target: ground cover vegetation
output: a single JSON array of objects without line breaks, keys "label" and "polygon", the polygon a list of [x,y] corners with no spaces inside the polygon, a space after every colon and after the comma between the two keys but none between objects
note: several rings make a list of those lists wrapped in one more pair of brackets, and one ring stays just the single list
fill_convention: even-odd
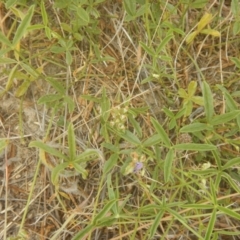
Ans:
[{"label": "ground cover vegetation", "polygon": [[182,0],[178,1],[142,0],[66,0],[9,0],[0,2],[1,40],[0,61],[1,65],[0,92],[0,172],[1,176],[0,195],[0,239],[52,239],[104,239],[121,240],[194,239],[240,239],[240,155],[239,150],[240,132],[240,4],[238,0]]}]

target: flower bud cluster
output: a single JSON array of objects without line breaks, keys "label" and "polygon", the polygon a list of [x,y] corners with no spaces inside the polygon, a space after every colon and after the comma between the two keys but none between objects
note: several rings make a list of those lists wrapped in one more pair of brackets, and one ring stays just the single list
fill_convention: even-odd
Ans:
[{"label": "flower bud cluster", "polygon": [[122,107],[118,106],[112,110],[111,113],[111,118],[110,125],[115,128],[122,131],[125,131],[126,127],[127,117],[128,107]]}]

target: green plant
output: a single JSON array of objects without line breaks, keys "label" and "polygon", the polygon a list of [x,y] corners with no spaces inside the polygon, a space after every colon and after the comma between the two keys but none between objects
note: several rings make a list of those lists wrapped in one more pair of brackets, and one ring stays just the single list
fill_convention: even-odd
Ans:
[{"label": "green plant", "polygon": [[186,43],[189,44],[193,42],[197,35],[201,33],[202,34],[211,35],[215,37],[219,37],[220,36],[220,32],[216,30],[214,30],[210,28],[204,28],[212,21],[213,17],[211,14],[207,13],[205,13],[203,17],[202,17],[197,25],[197,30],[194,31],[188,35],[186,39]]},{"label": "green plant", "polygon": [[188,90],[187,92],[182,88],[180,88],[178,92],[179,96],[179,97],[183,98],[183,103],[184,115],[185,117],[190,115],[192,112],[193,107],[193,103],[195,103],[201,106],[203,105],[203,97],[197,96],[195,96],[195,93],[197,89],[197,82],[195,81],[191,81],[188,86]]},{"label": "green plant", "polygon": [[46,164],[45,153],[46,153],[50,154],[59,158],[59,162],[56,166],[52,167],[50,167],[51,173],[51,177],[52,183],[56,186],[58,186],[60,173],[61,174],[67,177],[67,176],[75,174],[77,173],[72,172],[65,169],[68,168],[75,170],[78,173],[82,175],[83,179],[86,179],[87,176],[86,163],[100,157],[101,158],[103,157],[100,151],[93,149],[88,149],[83,152],[84,153],[78,154],[76,152],[76,143],[74,131],[73,126],[72,124],[69,124],[68,129],[68,147],[69,151],[67,155],[62,153],[54,148],[49,146],[49,145],[39,141],[34,141],[29,144],[29,147],[36,147],[40,149],[40,158],[42,162]]}]

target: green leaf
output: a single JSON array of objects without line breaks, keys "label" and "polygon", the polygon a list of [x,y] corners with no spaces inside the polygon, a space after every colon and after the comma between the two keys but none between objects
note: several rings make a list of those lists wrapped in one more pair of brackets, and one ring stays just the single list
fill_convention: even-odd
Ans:
[{"label": "green leaf", "polygon": [[44,1],[42,0],[41,3],[40,8],[41,6],[41,11],[43,22],[43,23],[46,27],[48,24],[48,17],[45,7]]},{"label": "green leaf", "polygon": [[142,42],[140,42],[140,45],[145,51],[147,53],[151,56],[154,57],[155,55],[155,51],[153,50],[144,43]]},{"label": "green leaf", "polygon": [[193,31],[193,32],[189,34],[186,38],[186,43],[188,44],[192,43],[195,37],[197,36],[198,32],[197,31]]},{"label": "green leaf", "polygon": [[236,66],[236,67],[240,69],[240,59],[236,57],[230,57],[230,59]]},{"label": "green leaf", "polygon": [[214,37],[220,37],[220,35],[221,35],[219,31],[212,29],[205,29],[200,32],[203,34],[210,35]]},{"label": "green leaf", "polygon": [[45,95],[39,98],[37,102],[39,104],[45,104],[54,102],[60,100],[62,97],[62,95],[58,94],[48,94],[50,95]]},{"label": "green leaf", "polygon": [[212,14],[209,13],[205,13],[204,15],[200,20],[197,27],[197,31],[199,32],[203,29],[211,22],[213,18]]},{"label": "green leaf", "polygon": [[32,5],[29,9],[26,15],[22,21],[19,25],[14,36],[13,41],[13,45],[15,46],[19,43],[22,38],[27,32],[27,28],[29,27],[34,11],[34,5]]},{"label": "green leaf", "polygon": [[16,70],[18,66],[18,64],[16,64],[11,70],[9,74],[8,75],[8,79],[6,85],[5,90],[8,91],[12,88],[13,82],[15,76]]},{"label": "green leaf", "polygon": [[209,131],[213,130],[213,127],[211,125],[203,123],[192,123],[192,124],[185,126],[180,129],[180,132],[196,132],[206,130],[211,130]]},{"label": "green leaf", "polygon": [[[239,182],[238,180],[231,176],[225,172],[222,172],[222,177],[226,179],[228,182],[231,188],[233,189],[237,192],[239,192],[239,185],[236,184],[236,180]],[[235,180],[233,180],[234,178]]]},{"label": "green leaf", "polygon": [[8,9],[12,7],[16,4],[18,0],[7,0],[5,4],[6,9]]},{"label": "green leaf", "polygon": [[113,226],[114,222],[116,222],[116,218],[113,216],[109,217],[107,217],[103,218],[97,222],[96,226],[99,227],[109,227]]},{"label": "green leaf", "polygon": [[88,171],[83,168],[80,164],[73,162],[71,163],[74,168],[77,172],[81,174],[83,179],[86,179],[88,175]]},{"label": "green leaf", "polygon": [[186,117],[190,115],[192,113],[193,103],[192,101],[186,101],[184,104],[183,108],[185,109],[184,116]]},{"label": "green leaf", "polygon": [[28,31],[31,31],[29,32],[36,30],[44,29],[46,27],[42,24],[36,24],[32,25],[28,27]]},{"label": "green leaf", "polygon": [[56,0],[58,1],[54,1],[54,7],[57,8],[62,9],[67,7],[71,4],[73,3],[71,1],[61,0]]},{"label": "green leaf", "polygon": [[206,203],[202,204],[197,204],[197,203],[195,204],[185,204],[182,206],[183,208],[196,209],[196,210],[201,209],[203,210],[206,209],[204,210],[208,209],[212,209],[213,207],[213,205],[211,204],[204,204]]},{"label": "green leaf", "polygon": [[[226,88],[225,88],[221,85],[217,84],[217,87],[223,92],[226,102],[226,104],[229,110],[237,110],[238,108],[236,103],[229,92],[228,92]],[[240,67],[240,60],[239,62],[239,69]]]},{"label": "green leaf", "polygon": [[201,106],[205,105],[204,104],[204,100],[203,97],[197,96],[193,96],[191,99],[193,102]]},{"label": "green leaf", "polygon": [[[0,64],[15,64],[16,67],[17,63],[16,60],[9,58],[5,57],[0,57]],[[8,53],[6,52],[10,51],[10,49],[6,49],[8,50],[4,53]],[[0,40],[1,42],[1,38]],[[1,56],[1,52],[0,55]]]},{"label": "green leaf", "polygon": [[235,111],[231,111],[231,112],[216,116],[215,116],[210,120],[210,124],[215,125],[223,124],[228,122],[234,119],[240,114],[240,110],[233,110]]},{"label": "green leaf", "polygon": [[120,136],[130,143],[134,144],[135,145],[140,145],[141,143],[141,142],[137,136],[130,132],[131,131],[126,130],[125,133],[120,133]]},{"label": "green leaf", "polygon": [[156,134],[152,136],[147,139],[147,140],[143,142],[143,146],[148,147],[146,146],[151,146],[155,145],[160,142],[162,141],[162,137],[158,134]]},{"label": "green leaf", "polygon": [[73,113],[73,112],[75,108],[75,104],[72,98],[68,96],[64,96],[64,102],[67,103],[69,112],[72,113]]},{"label": "green leaf", "polygon": [[70,51],[66,51],[66,62],[69,67],[71,65],[73,60],[72,57],[72,56]]},{"label": "green leaf", "polygon": [[6,36],[0,31],[0,39],[1,43],[6,45],[10,47],[13,45],[11,43]]},{"label": "green leaf", "polygon": [[90,19],[89,14],[87,11],[80,7],[77,9],[77,11],[78,17],[83,21],[87,23],[89,23]]},{"label": "green leaf", "polygon": [[151,118],[151,121],[155,129],[161,138],[163,142],[167,147],[171,147],[171,142],[167,134],[163,128],[158,121],[153,118]]},{"label": "green leaf", "polygon": [[231,0],[231,10],[234,16],[235,17],[239,17],[239,12],[240,8],[239,4],[239,0]]},{"label": "green leaf", "polygon": [[232,168],[234,166],[239,166],[240,164],[240,157],[236,157],[238,158],[234,158],[230,160],[228,160],[228,162],[224,165],[222,169],[224,170]]},{"label": "green leaf", "polygon": [[189,98],[188,93],[184,90],[186,89],[180,88],[178,91],[179,97],[186,99],[188,99]]},{"label": "green leaf", "polygon": [[30,141],[29,147],[34,147],[39,148],[52,155],[56,156],[61,159],[63,159],[67,161],[68,160],[67,156],[64,155],[60,152],[52,147],[51,147],[48,145],[40,141],[32,141],[31,143]]},{"label": "green leaf", "polygon": [[188,86],[188,94],[189,98],[192,98],[195,94],[197,87],[197,82],[195,81],[191,81]]},{"label": "green leaf", "polygon": [[214,112],[213,96],[211,91],[210,87],[206,81],[203,81],[202,88],[204,101],[204,105],[206,117],[208,122],[210,122],[213,116]]},{"label": "green leaf", "polygon": [[81,98],[84,99],[95,102],[96,103],[97,103],[101,102],[101,99],[96,97],[94,97],[90,95],[81,95]]},{"label": "green leaf", "polygon": [[172,170],[172,165],[174,158],[174,150],[172,149],[170,149],[167,154],[166,157],[165,161],[164,162],[164,180],[166,184],[170,179]]},{"label": "green leaf", "polygon": [[62,172],[67,166],[68,168],[69,162],[65,162],[60,164],[59,164],[55,167],[52,169],[51,176],[51,180],[52,184],[56,186],[57,185],[58,185],[59,180],[59,176],[60,172]]},{"label": "green leaf", "polygon": [[119,155],[116,153],[115,153],[111,155],[108,160],[104,162],[103,170],[103,174],[107,175],[106,174],[108,173],[116,166],[118,158],[119,158]]},{"label": "green leaf", "polygon": [[126,11],[130,16],[134,17],[136,14],[136,0],[130,0],[132,1],[126,0],[124,0],[124,7]]},{"label": "green leaf", "polygon": [[72,240],[76,240],[85,239],[86,235],[92,230],[94,229],[94,225],[92,224],[88,224],[88,225],[76,234],[72,239]]},{"label": "green leaf", "polygon": [[156,54],[158,55],[168,42],[173,38],[173,34],[171,33],[167,35],[160,43],[156,50]]},{"label": "green leaf", "polygon": [[65,89],[63,85],[59,82],[60,81],[53,78],[49,77],[46,78],[46,79],[52,86],[56,91],[59,91],[57,92],[63,95],[65,95],[66,90]]},{"label": "green leaf", "polygon": [[195,9],[204,8],[206,5],[208,1],[209,0],[197,0],[193,2],[191,4],[191,1],[189,7]]},{"label": "green leaf", "polygon": [[213,239],[211,238],[213,233],[214,226],[216,221],[216,208],[214,208],[212,212],[211,217],[208,223],[208,225],[206,231],[205,238],[203,239],[209,240]]},{"label": "green leaf", "polygon": [[75,158],[74,162],[77,163],[82,163],[87,162],[91,160],[95,159],[99,157],[102,159],[103,159],[102,154],[99,150],[95,149],[86,149],[84,152],[77,156]]},{"label": "green leaf", "polygon": [[110,143],[104,142],[101,144],[102,147],[110,150],[115,153],[118,153],[119,151],[119,147]]},{"label": "green leaf", "polygon": [[162,109],[166,115],[170,118],[174,118],[175,116],[172,111],[171,111],[167,108],[165,107]]},{"label": "green leaf", "polygon": [[128,118],[129,122],[131,123],[134,128],[134,129],[139,137],[140,138],[142,138],[142,129],[138,121],[136,121],[134,117],[130,114],[129,113]]},{"label": "green leaf", "polygon": [[61,53],[62,53],[66,51],[66,49],[62,47],[58,46],[55,46],[55,45],[51,47],[50,50],[52,53],[58,53],[56,54]]},{"label": "green leaf", "polygon": [[31,66],[22,62],[20,62],[21,67],[30,75],[31,75],[32,79],[32,80],[37,78],[40,74],[38,71]]},{"label": "green leaf", "polygon": [[116,203],[116,199],[112,199],[114,200],[111,200],[106,204],[105,205],[101,211],[94,217],[94,224],[95,224],[99,223],[112,208],[115,204]]},{"label": "green leaf", "polygon": [[201,240],[205,240],[205,238],[204,238],[197,232],[192,228],[190,226],[186,219],[177,212],[174,210],[170,208],[168,208],[167,211],[172,215],[174,219],[178,220],[179,222],[183,224],[183,226],[184,226],[191,231],[194,235],[195,237],[196,235],[197,239]]},{"label": "green leaf", "polygon": [[217,147],[213,145],[207,144],[201,144],[189,143],[185,143],[187,144],[182,144],[174,145],[173,148],[177,150],[184,150],[201,151],[205,151],[216,150]]},{"label": "green leaf", "polygon": [[76,157],[76,141],[74,131],[73,125],[71,122],[68,127],[68,138],[69,154],[69,161],[74,161]]},{"label": "green leaf", "polygon": [[236,20],[233,24],[233,34],[236,35],[240,33],[240,20]]},{"label": "green leaf", "polygon": [[218,206],[218,210],[227,215],[238,220],[240,220],[240,214],[226,207]]},{"label": "green leaf", "polygon": [[156,232],[158,227],[159,227],[159,222],[160,224],[161,218],[162,218],[165,211],[164,210],[160,210],[159,212],[153,221],[153,222],[150,228],[150,234],[149,239],[152,239],[154,236]]},{"label": "green leaf", "polygon": [[15,91],[15,95],[16,97],[20,97],[22,96],[26,93],[28,89],[31,84],[31,81],[29,80],[25,80],[18,88],[16,92]]}]

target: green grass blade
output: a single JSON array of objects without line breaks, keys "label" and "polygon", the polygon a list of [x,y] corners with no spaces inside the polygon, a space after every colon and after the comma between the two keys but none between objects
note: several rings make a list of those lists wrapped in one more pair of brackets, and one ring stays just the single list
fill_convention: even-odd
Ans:
[{"label": "green grass blade", "polygon": [[48,17],[45,7],[44,1],[42,0],[41,3],[40,8],[41,6],[41,11],[43,22],[43,23],[46,27],[48,24]]},{"label": "green grass blade", "polygon": [[151,118],[151,121],[156,131],[162,139],[163,143],[168,147],[171,147],[171,142],[167,134],[163,128],[158,121],[153,118]]},{"label": "green grass blade", "polygon": [[185,143],[187,144],[182,144],[174,145],[173,148],[177,150],[184,150],[201,151],[205,151],[216,150],[216,146],[208,144],[201,144],[189,143]]},{"label": "green grass blade", "polygon": [[69,155],[69,161],[74,161],[76,157],[76,141],[74,131],[73,125],[71,122],[68,127],[68,139]]},{"label": "green grass blade", "polygon": [[132,1],[126,0],[124,0],[124,7],[127,13],[131,16],[135,16],[136,12],[136,0],[130,0]]},{"label": "green grass blade", "polygon": [[114,200],[110,200],[103,208],[94,218],[94,221],[92,221],[96,224],[101,221],[101,220],[105,218],[105,216],[112,208],[115,204],[116,203],[116,199],[112,199]]},{"label": "green grass blade", "polygon": [[100,157],[102,160],[102,154],[99,150],[95,149],[86,149],[84,152],[79,155],[75,157],[74,162],[77,163],[81,163],[89,161],[98,158],[96,157]]},{"label": "green grass blade", "polygon": [[165,211],[164,210],[160,210],[153,222],[150,228],[150,232],[149,239],[153,238],[154,234],[155,234],[157,229],[159,226],[160,221]]},{"label": "green grass blade", "polygon": [[45,104],[52,103],[56,101],[60,101],[58,100],[62,99],[62,95],[58,94],[47,94],[49,95],[44,95],[38,99],[37,103],[40,104]]},{"label": "green grass blade", "polygon": [[228,161],[223,167],[222,169],[224,170],[229,169],[234,166],[239,166],[240,164],[240,157],[236,157],[238,158],[234,158],[230,160],[228,160]]},{"label": "green grass blade", "polygon": [[131,131],[126,130],[125,133],[120,133],[120,136],[130,143],[134,144],[135,145],[140,145],[141,143],[141,142],[137,136],[130,132]]},{"label": "green grass blade", "polygon": [[58,81],[60,80],[57,80],[51,77],[47,77],[46,79],[57,92],[63,95],[65,95],[66,90],[65,89],[63,85]]},{"label": "green grass blade", "polygon": [[145,141],[143,142],[143,146],[148,147],[146,146],[151,146],[155,145],[163,140],[162,139],[159,135],[160,134],[156,134],[152,136]]},{"label": "green grass blade", "polygon": [[52,184],[56,186],[57,185],[58,185],[60,171],[61,173],[69,164],[68,162],[64,162],[64,163],[59,164],[55,167],[52,169],[51,176],[51,180]]},{"label": "green grass blade", "polygon": [[111,155],[107,161],[105,161],[103,169],[103,174],[106,174],[110,172],[116,165],[117,161],[119,157],[120,156],[116,153],[115,153]]},{"label": "green grass blade", "polygon": [[73,162],[72,165],[77,172],[81,174],[83,179],[86,179],[88,175],[88,171],[86,170],[82,167],[81,166],[80,164]]},{"label": "green grass blade", "polygon": [[166,210],[170,213],[170,214],[174,216],[174,218],[180,222],[189,230],[196,236],[197,236],[199,240],[204,240],[206,239],[200,236],[202,235],[200,235],[192,228],[190,226],[187,222],[187,220],[178,213],[175,211],[169,208],[169,209]]},{"label": "green grass blade", "polygon": [[172,166],[172,165],[174,158],[174,150],[172,149],[170,149],[167,154],[166,157],[165,161],[164,162],[164,177],[165,183],[169,181],[171,176]]},{"label": "green grass blade", "polygon": [[27,32],[27,28],[29,27],[34,11],[34,6],[32,5],[29,9],[26,15],[18,27],[16,31],[15,35],[13,39],[13,45],[15,46],[22,38]]},{"label": "green grass blade", "polygon": [[1,43],[6,45],[10,47],[13,45],[11,43],[6,36],[0,31],[0,39]]},{"label": "green grass blade", "polygon": [[85,239],[86,235],[93,229],[94,229],[94,225],[92,224],[90,224],[88,225],[74,236],[72,239],[72,240],[76,240]]},{"label": "green grass blade", "polygon": [[221,212],[226,214],[227,215],[240,221],[240,214],[226,207],[218,206],[219,211],[221,211]]},{"label": "green grass blade", "polygon": [[206,234],[204,239],[207,240],[211,240],[212,234],[213,234],[213,230],[216,220],[216,208],[214,208],[212,212],[211,217],[209,221],[208,226],[206,230]]},{"label": "green grass blade", "polygon": [[210,122],[214,114],[214,110],[213,97],[210,87],[206,81],[203,81],[202,87],[204,102],[205,111],[206,117],[208,122]]},{"label": "green grass blade", "polygon": [[142,129],[138,121],[137,122],[133,116],[129,114],[128,119],[132,125],[134,129],[139,137],[140,139],[142,136]]},{"label": "green grass blade", "polygon": [[185,126],[180,129],[180,132],[196,132],[206,130],[211,130],[209,131],[213,130],[213,127],[211,125],[203,123],[192,123],[192,124]]},{"label": "green grass blade", "polygon": [[50,154],[55,156],[61,159],[63,159],[67,161],[68,160],[67,156],[64,155],[60,152],[54,148],[49,146],[46,144],[40,141],[32,141],[31,143],[30,141],[29,147],[34,147],[39,148]]},{"label": "green grass blade", "polygon": [[240,110],[235,110],[224,114],[213,117],[209,122],[211,123],[209,124],[216,125],[223,124],[228,122],[234,119],[240,114]]},{"label": "green grass blade", "polygon": [[19,98],[20,97],[24,95],[27,91],[30,85],[31,85],[31,81],[27,79],[25,80],[24,81],[21,85],[20,85],[15,93],[15,96]]},{"label": "green grass blade", "polygon": [[173,34],[171,33],[169,34],[168,32],[168,34],[160,43],[156,50],[156,54],[160,54],[161,51],[169,41],[173,38]]}]

